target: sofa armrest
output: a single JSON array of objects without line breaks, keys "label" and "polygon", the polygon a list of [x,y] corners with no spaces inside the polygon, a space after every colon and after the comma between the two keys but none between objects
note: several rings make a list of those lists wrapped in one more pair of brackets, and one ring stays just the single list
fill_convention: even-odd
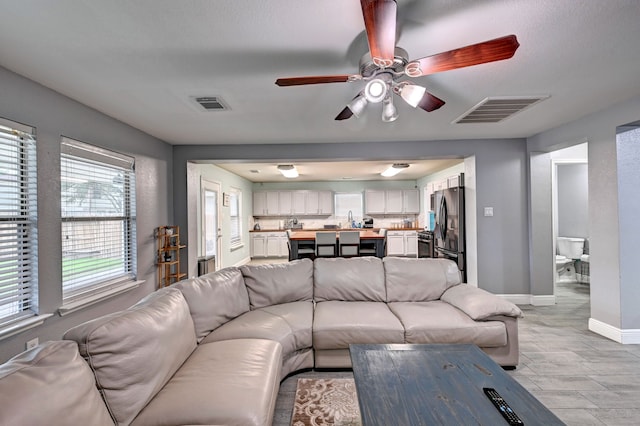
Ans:
[{"label": "sofa armrest", "polygon": [[474,320],[485,320],[490,317],[502,315],[512,317],[522,317],[522,311],[514,304],[482,289],[466,284],[460,284],[446,290],[441,297],[441,300],[463,311]]}]

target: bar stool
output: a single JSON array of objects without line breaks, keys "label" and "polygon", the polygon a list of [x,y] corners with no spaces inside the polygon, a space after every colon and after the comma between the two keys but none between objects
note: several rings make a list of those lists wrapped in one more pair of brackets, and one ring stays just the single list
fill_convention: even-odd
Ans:
[{"label": "bar stool", "polygon": [[341,231],[339,235],[339,255],[342,257],[349,257],[360,256],[360,231]]},{"label": "bar stool", "polygon": [[316,257],[336,257],[337,247],[337,232],[316,232],[315,245],[315,251]]}]

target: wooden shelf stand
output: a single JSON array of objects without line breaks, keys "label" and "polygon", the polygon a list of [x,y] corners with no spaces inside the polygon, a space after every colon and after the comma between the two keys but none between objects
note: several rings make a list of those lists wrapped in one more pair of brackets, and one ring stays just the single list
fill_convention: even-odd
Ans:
[{"label": "wooden shelf stand", "polygon": [[158,270],[158,288],[166,287],[185,278],[187,274],[180,272],[180,250],[187,247],[180,243],[180,237],[179,226],[161,226],[155,229],[157,244],[156,262]]}]

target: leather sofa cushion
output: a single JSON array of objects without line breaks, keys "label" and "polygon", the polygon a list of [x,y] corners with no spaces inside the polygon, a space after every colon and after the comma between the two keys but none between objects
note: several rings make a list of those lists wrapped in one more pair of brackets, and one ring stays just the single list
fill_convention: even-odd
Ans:
[{"label": "leather sofa cushion", "polygon": [[182,292],[188,304],[193,320],[198,341],[201,340],[213,330],[244,313],[250,310],[248,294],[240,268],[230,267],[195,278],[179,282],[173,285]]},{"label": "leather sofa cushion", "polygon": [[455,262],[447,259],[411,258],[386,257],[383,261],[387,290],[387,302],[405,302],[438,300],[447,289],[460,283],[460,274]]},{"label": "leather sofa cushion", "polygon": [[114,425],[110,415],[96,387],[95,379],[91,370],[79,354],[77,344],[69,340],[47,342],[31,350],[21,353],[0,366],[0,392],[2,403],[0,407],[0,425],[6,425]]},{"label": "leather sofa cushion", "polygon": [[404,326],[406,343],[416,344],[423,343],[430,343],[453,344],[458,343],[475,344],[482,347],[498,347],[507,345],[507,333],[503,321],[475,321],[461,311],[445,302],[439,301],[430,302],[397,302],[389,304],[389,308],[400,320]]},{"label": "leather sofa cushion", "polygon": [[167,425],[271,425],[279,386],[281,362],[281,346],[277,342],[259,339],[236,339],[225,341],[201,344],[193,353],[176,374],[149,404],[145,407],[132,424],[160,426]]},{"label": "leather sofa cushion", "polygon": [[96,377],[98,386],[111,413],[117,424],[128,425],[139,412],[169,380],[196,347],[196,340],[194,327],[187,304],[181,292],[173,288],[165,288],[149,295],[127,310],[104,316],[82,324],[67,331],[64,338],[78,342],[80,352],[92,368]]},{"label": "leather sofa cushion", "polygon": [[404,343],[404,330],[400,321],[389,309],[385,303],[375,302],[360,302],[326,301],[317,303],[313,323],[313,345],[316,350],[329,349],[346,349],[351,344],[371,344]]},{"label": "leather sofa cushion", "polygon": [[522,317],[522,311],[514,304],[482,289],[465,284],[461,284],[447,290],[442,296],[442,300],[456,307],[464,312],[474,320],[482,320],[493,316],[497,316],[501,315],[513,317]]},{"label": "leather sofa cushion", "polygon": [[261,308],[248,312],[216,329],[203,340],[200,344],[217,341],[241,338],[260,338],[278,341],[282,346],[285,357],[296,351],[312,347],[312,338],[311,333],[313,317],[313,302],[294,302]]},{"label": "leather sofa cushion", "polygon": [[355,258],[317,258],[314,262],[314,298],[317,302],[324,301],[361,301],[382,302],[386,300],[385,280],[384,271],[381,258],[367,256]]},{"label": "leather sofa cushion", "polygon": [[300,259],[288,263],[260,265],[244,265],[240,267],[248,290],[251,309],[255,309],[278,304],[300,301],[311,301],[313,297],[313,262],[309,259]]}]

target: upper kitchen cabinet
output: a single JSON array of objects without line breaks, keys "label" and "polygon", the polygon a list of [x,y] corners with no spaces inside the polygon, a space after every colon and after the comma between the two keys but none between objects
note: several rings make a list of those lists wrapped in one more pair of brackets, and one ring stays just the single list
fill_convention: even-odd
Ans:
[{"label": "upper kitchen cabinet", "polygon": [[317,191],[296,190],[292,191],[264,191],[254,192],[253,197],[254,203],[253,216],[299,216],[324,215],[328,216],[333,214],[333,195],[332,191]]},{"label": "upper kitchen cabinet", "polygon": [[417,214],[420,212],[419,199],[419,191],[415,189],[408,190],[365,190],[365,214]]},{"label": "upper kitchen cabinet", "polygon": [[365,190],[365,214],[382,214],[386,213],[386,191],[382,190]]}]

